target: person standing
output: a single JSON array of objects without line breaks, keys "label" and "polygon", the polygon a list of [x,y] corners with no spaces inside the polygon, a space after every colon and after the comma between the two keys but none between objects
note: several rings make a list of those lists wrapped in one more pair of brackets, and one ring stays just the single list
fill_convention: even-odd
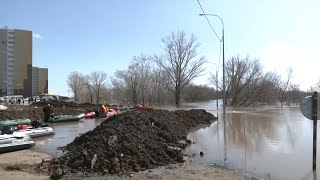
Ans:
[{"label": "person standing", "polygon": [[53,106],[49,104],[43,107],[44,118],[43,121],[46,122],[48,122],[49,119],[54,117]]}]

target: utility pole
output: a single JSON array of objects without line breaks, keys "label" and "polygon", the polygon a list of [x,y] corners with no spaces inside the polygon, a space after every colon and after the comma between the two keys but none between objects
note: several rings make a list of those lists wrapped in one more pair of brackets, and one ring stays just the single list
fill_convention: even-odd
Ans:
[{"label": "utility pole", "polygon": [[222,31],[222,35],[223,51],[223,113],[225,116],[226,106],[226,92],[225,77],[225,53],[224,49],[225,45],[224,40],[225,42],[224,33],[224,26],[223,21],[219,16],[217,16],[221,19],[223,27]]},{"label": "utility pole", "polygon": [[[223,49],[223,113],[225,116],[226,106],[226,101],[227,103],[226,97],[226,93],[225,76],[225,53],[224,49],[225,45],[224,30],[224,24],[223,19],[219,16],[215,14],[198,14],[201,16],[213,16],[217,17],[221,20],[222,26],[222,37],[221,39],[218,37],[220,41],[220,44],[222,41],[223,45],[222,47]],[[210,22],[209,24],[211,25]]]},{"label": "utility pole", "polygon": [[218,102],[219,98],[218,93],[218,71],[216,68],[216,103],[217,117],[218,119]]}]

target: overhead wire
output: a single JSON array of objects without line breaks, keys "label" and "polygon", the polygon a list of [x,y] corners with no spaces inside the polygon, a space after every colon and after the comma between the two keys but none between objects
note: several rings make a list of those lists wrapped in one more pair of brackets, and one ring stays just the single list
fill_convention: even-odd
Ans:
[{"label": "overhead wire", "polygon": [[219,40],[220,44],[219,42],[220,45],[219,54],[219,60],[217,69],[218,73],[219,71],[221,56],[221,44],[222,38],[220,38],[214,29],[207,16],[199,0],[197,0],[198,3],[202,11],[202,12],[204,15],[206,19],[212,30],[216,36]]},{"label": "overhead wire", "polygon": [[219,40],[220,42],[221,40],[221,39],[218,35],[214,29],[207,16],[199,0],[197,0],[198,3],[206,19],[212,30],[216,36]]}]

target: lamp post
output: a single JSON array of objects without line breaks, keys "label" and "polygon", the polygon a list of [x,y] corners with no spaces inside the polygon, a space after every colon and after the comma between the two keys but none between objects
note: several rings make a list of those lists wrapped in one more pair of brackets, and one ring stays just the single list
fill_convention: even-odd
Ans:
[{"label": "lamp post", "polygon": [[225,114],[226,102],[226,94],[225,77],[225,65],[224,48],[225,44],[224,43],[224,23],[221,17],[217,15],[213,14],[198,14],[201,16],[213,16],[217,17],[221,20],[222,26],[222,38],[220,40],[223,44],[223,119],[224,137],[224,162],[226,165],[227,157],[227,149],[226,144],[227,146],[226,139],[227,141],[226,134],[226,118]]},{"label": "lamp post", "polygon": [[215,65],[216,69],[216,104],[217,116],[218,118],[218,98],[219,100],[218,95],[218,68],[216,63],[207,62],[207,63]]},{"label": "lamp post", "polygon": [[226,102],[226,92],[225,87],[226,89],[225,80],[225,64],[224,49],[225,44],[224,41],[224,24],[223,20],[220,16],[213,14],[198,14],[201,16],[213,16],[217,17],[221,20],[222,26],[222,38],[219,40],[222,41],[223,45],[223,113],[225,116]]}]

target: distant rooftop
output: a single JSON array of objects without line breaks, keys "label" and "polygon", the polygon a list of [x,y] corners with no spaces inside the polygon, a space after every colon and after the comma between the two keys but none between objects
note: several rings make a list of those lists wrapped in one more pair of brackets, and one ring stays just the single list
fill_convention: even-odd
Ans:
[{"label": "distant rooftop", "polygon": [[6,26],[2,27],[0,27],[0,29],[14,30],[24,31],[28,31],[33,32],[31,30],[19,29],[13,29],[9,28]]}]

